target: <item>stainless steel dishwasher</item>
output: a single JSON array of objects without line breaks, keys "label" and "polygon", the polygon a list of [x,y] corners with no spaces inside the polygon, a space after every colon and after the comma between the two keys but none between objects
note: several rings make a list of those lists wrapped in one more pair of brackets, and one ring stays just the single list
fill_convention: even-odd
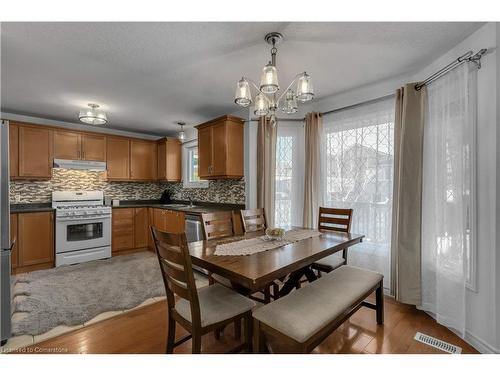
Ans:
[{"label": "stainless steel dishwasher", "polygon": [[199,241],[204,239],[203,236],[201,219],[200,216],[185,214],[185,228],[186,232],[187,242],[194,242]]}]

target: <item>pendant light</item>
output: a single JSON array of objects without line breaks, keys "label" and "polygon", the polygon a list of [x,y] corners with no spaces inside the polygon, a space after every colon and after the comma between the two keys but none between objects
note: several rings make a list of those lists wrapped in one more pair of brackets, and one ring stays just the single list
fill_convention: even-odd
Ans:
[{"label": "pendant light", "polygon": [[237,87],[235,97],[235,103],[243,107],[246,107],[251,104],[252,100],[251,98],[251,94],[249,84],[243,77],[239,82],[238,80]]},{"label": "pendant light", "polygon": [[296,96],[293,90],[288,90],[285,96],[285,99],[284,104],[282,108],[282,112],[286,114],[291,114],[296,113],[298,109],[297,100]]},{"label": "pendant light", "polygon": [[297,99],[301,102],[306,102],[312,100],[314,97],[313,87],[311,79],[309,75],[305,72],[300,76],[298,80],[297,87]]},{"label": "pendant light", "polygon": [[268,104],[266,99],[262,93],[260,93],[256,96],[255,101],[255,107],[254,114],[258,116],[264,116],[268,114],[269,113],[269,109]]},{"label": "pendant light", "polygon": [[106,114],[104,111],[98,109],[99,105],[91,103],[88,104],[89,109],[82,109],[79,114],[79,120],[87,124],[94,125],[103,125],[108,122]]},{"label": "pendant light", "polygon": [[182,141],[185,139],[185,133],[183,129],[183,128],[185,124],[185,122],[178,122],[176,123],[180,126],[181,130],[178,133],[178,139]]}]

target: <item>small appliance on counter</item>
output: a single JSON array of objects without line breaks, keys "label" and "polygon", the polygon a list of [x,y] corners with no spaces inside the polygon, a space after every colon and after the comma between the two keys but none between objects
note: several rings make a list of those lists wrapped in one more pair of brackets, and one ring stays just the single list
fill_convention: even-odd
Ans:
[{"label": "small appliance on counter", "polygon": [[161,204],[167,204],[171,203],[171,198],[170,191],[165,189],[161,196],[160,201]]}]

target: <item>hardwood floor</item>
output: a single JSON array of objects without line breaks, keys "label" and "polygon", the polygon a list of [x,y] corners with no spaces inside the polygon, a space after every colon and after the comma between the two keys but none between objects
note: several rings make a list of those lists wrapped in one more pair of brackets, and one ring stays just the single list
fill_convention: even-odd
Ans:
[{"label": "hardwood floor", "polygon": [[[421,353],[429,354],[443,352],[413,340],[415,333],[419,331],[462,347],[464,353],[477,353],[476,350],[446,328],[438,324],[426,314],[410,306],[398,303],[385,297],[385,322],[383,326],[376,326],[374,310],[362,308],[312,352],[315,353]],[[166,342],[166,302],[162,301],[123,314],[31,346],[28,352],[89,353],[164,353]],[[225,353],[240,342],[234,339],[232,327],[227,327],[218,342],[212,334],[204,335],[201,350],[205,353]],[[191,353],[191,340],[176,348],[175,353]],[[179,338],[187,333],[179,326],[176,333]],[[278,348],[277,343],[272,343],[273,347]]]}]

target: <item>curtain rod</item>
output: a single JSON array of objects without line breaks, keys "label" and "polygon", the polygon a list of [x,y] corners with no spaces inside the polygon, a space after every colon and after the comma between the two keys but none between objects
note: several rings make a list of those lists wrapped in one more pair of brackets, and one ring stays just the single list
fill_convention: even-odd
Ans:
[{"label": "curtain rod", "polygon": [[[394,97],[395,94],[390,94],[385,96],[365,101],[339,108],[320,113],[322,116],[325,115],[346,110],[355,108],[361,106],[375,103],[384,100]],[[277,121],[296,122],[301,122],[305,121],[305,118],[277,118]],[[245,120],[244,122],[258,122],[259,120],[258,118],[254,118],[249,120]]]},{"label": "curtain rod", "polygon": [[468,61],[475,63],[478,69],[482,68],[481,67],[481,58],[488,50],[484,48],[473,55],[473,51],[471,50],[456,59],[421,82],[415,85],[415,90],[419,91],[423,87],[434,81],[450,71]]}]

